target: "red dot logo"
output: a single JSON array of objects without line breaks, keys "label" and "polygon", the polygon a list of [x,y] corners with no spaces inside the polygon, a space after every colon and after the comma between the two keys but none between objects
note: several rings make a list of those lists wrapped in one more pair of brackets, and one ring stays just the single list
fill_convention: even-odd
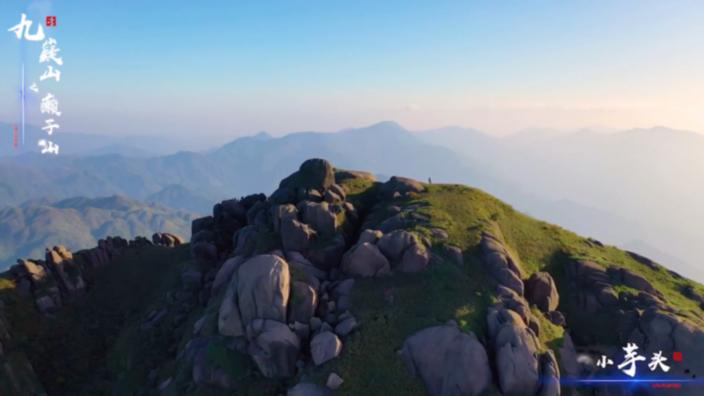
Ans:
[{"label": "red dot logo", "polygon": [[680,352],[673,352],[672,359],[673,361],[677,362],[681,362],[682,360],[682,353]]}]

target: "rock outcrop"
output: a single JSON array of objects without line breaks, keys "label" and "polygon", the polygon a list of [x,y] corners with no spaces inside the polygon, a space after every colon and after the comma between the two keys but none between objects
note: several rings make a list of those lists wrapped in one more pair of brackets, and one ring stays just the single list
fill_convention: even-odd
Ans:
[{"label": "rock outcrop", "polygon": [[252,258],[243,263],[232,277],[220,307],[219,316],[219,330],[221,334],[234,337],[243,336],[248,325],[255,319],[269,319],[280,322],[285,323],[290,289],[290,277],[288,264],[280,257],[273,255],[260,255]]},{"label": "rock outcrop", "polygon": [[472,396],[481,395],[488,387],[492,379],[492,375],[486,350],[473,333],[461,332],[454,322],[446,325],[430,327],[419,331],[405,340],[400,355],[405,362],[411,374],[421,378],[429,395],[434,396],[448,396],[461,395]]},{"label": "rock outcrop", "polygon": [[95,269],[107,265],[131,245],[135,246],[135,242],[116,237],[109,237],[100,241],[95,248],[80,251],[73,253],[62,246],[56,246],[46,250],[45,260],[38,260],[20,259],[16,265],[10,268],[8,274],[17,286],[18,291],[34,300],[39,311],[48,313],[60,307],[77,295],[84,293],[85,289],[94,281]]},{"label": "rock outcrop", "polygon": [[354,276],[369,277],[386,275],[390,274],[390,265],[387,259],[379,250],[376,246],[368,242],[365,242],[354,247],[344,255],[342,262],[342,268],[344,272]]},{"label": "rock outcrop", "polygon": [[175,234],[169,233],[154,233],[152,236],[152,244],[159,246],[172,247],[179,246],[184,243],[183,239]]},{"label": "rock outcrop", "polygon": [[[514,290],[504,285],[498,285],[497,294],[500,301],[488,309],[487,320],[487,325],[489,337],[495,358],[496,371],[499,387],[504,395],[511,396],[528,395],[555,396],[560,394],[559,380],[560,376],[558,366],[550,352],[540,353],[537,334],[539,330],[538,321],[533,316],[528,306],[528,302]],[[505,259],[494,257],[502,262]]]},{"label": "rock outcrop", "polygon": [[559,295],[554,281],[551,275],[546,272],[537,272],[532,274],[525,283],[525,290],[526,298],[531,304],[535,304],[540,310],[547,313],[556,309],[559,303]]},{"label": "rock outcrop", "polygon": [[330,331],[324,331],[314,336],[311,341],[311,356],[315,365],[320,365],[338,356],[342,349],[342,343],[336,334]]},{"label": "rock outcrop", "polygon": [[392,176],[387,182],[383,184],[381,189],[382,193],[389,197],[402,196],[412,193],[417,193],[424,192],[425,188],[422,183],[412,179],[398,176]]},{"label": "rock outcrop", "polygon": [[520,295],[524,294],[524,285],[522,279],[523,272],[519,263],[508,250],[504,245],[502,241],[492,234],[487,232],[483,232],[481,237],[480,246],[481,257],[486,269],[499,284],[511,289]]},{"label": "rock outcrop", "polygon": [[293,376],[296,371],[296,363],[300,350],[300,340],[296,334],[290,330],[288,326],[278,321],[274,320],[255,319],[247,325],[247,337],[250,342],[248,348],[248,352],[263,375],[270,378],[287,378]]}]

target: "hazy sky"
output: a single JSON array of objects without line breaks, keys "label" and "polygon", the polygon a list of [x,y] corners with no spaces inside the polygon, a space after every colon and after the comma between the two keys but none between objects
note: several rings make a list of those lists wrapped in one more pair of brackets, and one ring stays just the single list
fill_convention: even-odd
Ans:
[{"label": "hazy sky", "polygon": [[[461,125],[501,133],[531,127],[576,128],[584,126],[643,127],[658,125],[704,131],[704,2],[700,1],[440,1],[202,1],[72,0],[38,1],[2,0],[0,7],[0,54],[0,121],[18,121],[17,93],[22,60],[27,64],[29,75],[40,75],[38,59],[40,44],[21,44],[7,29],[19,22],[21,12],[29,10],[29,18],[42,23],[45,15],[57,15],[58,27],[45,29],[58,40],[64,60],[62,80],[53,90],[61,102],[63,129],[95,133],[158,133],[206,138],[215,134],[232,136],[264,130],[276,133],[297,130],[333,130],[391,119],[413,129],[450,125]],[[41,122],[39,114],[30,114],[30,120]]]}]

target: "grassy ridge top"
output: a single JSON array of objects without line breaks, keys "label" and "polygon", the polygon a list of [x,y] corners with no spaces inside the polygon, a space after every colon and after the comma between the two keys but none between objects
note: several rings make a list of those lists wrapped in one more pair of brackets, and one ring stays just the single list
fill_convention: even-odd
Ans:
[{"label": "grassy ridge top", "polygon": [[[430,237],[429,228],[436,227],[447,231],[449,243],[459,246],[464,253],[464,264],[462,268],[445,261],[432,265],[421,273],[409,275],[397,274],[392,277],[358,280],[354,290],[354,311],[363,324],[363,330],[350,338],[341,357],[325,366],[315,377],[322,384],[329,373],[334,372],[347,380],[340,389],[340,395],[372,394],[394,394],[423,395],[422,382],[407,375],[406,369],[396,354],[407,336],[425,327],[444,323],[449,319],[455,320],[463,330],[471,330],[486,342],[486,308],[494,302],[493,285],[478,259],[478,245],[482,230],[502,235],[509,248],[520,259],[526,276],[537,271],[548,271],[557,279],[561,279],[565,260],[569,258],[588,259],[604,266],[614,266],[631,269],[643,276],[663,293],[667,303],[678,311],[679,315],[699,324],[704,323],[697,303],[681,294],[684,287],[690,287],[699,292],[704,291],[702,285],[672,273],[662,266],[651,267],[638,261],[626,252],[612,246],[606,246],[552,224],[537,220],[517,211],[509,205],[480,190],[460,185],[425,185],[426,192],[413,195],[408,199],[378,204],[368,215],[376,225],[388,216],[387,205],[419,206],[417,211],[430,217],[430,224],[410,226],[416,232]],[[534,307],[534,314],[540,321],[542,347],[556,350],[561,346],[564,329],[551,323]],[[347,187],[361,197],[363,192],[373,190],[373,182],[357,183]],[[624,286],[619,291],[629,289]]]}]

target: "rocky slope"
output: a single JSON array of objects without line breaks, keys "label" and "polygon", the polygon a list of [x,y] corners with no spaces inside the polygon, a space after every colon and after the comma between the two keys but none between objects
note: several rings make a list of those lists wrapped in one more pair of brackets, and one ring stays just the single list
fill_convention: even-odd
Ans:
[{"label": "rocky slope", "polygon": [[[670,374],[688,378],[704,371],[704,288],[648,260],[528,217],[479,190],[457,185],[429,185],[396,176],[380,184],[368,173],[336,170],[325,160],[306,160],[271,196],[256,194],[215,204],[212,215],[193,221],[191,243],[172,247],[154,246],[143,239],[130,243],[115,239],[103,242],[97,253],[69,253],[59,247],[48,251],[45,262],[22,261],[4,276],[3,358],[7,381],[2,383],[4,394],[235,395],[461,395],[658,394],[655,388],[576,387],[572,378],[593,376],[599,370],[588,356],[617,356],[625,342],[637,342],[643,353],[684,351],[683,361],[673,365]],[[701,388],[684,385],[679,394],[700,395]],[[107,256],[106,265],[92,265],[92,256]],[[177,245],[176,241],[155,236],[160,245]]]}]

